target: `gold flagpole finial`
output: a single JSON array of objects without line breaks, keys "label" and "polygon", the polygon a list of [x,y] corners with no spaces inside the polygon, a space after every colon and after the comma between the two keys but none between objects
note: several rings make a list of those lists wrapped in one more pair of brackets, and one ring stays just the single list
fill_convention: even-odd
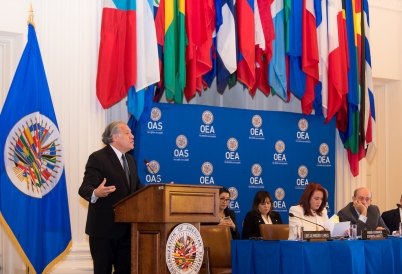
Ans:
[{"label": "gold flagpole finial", "polygon": [[30,3],[30,7],[28,11],[29,15],[28,16],[27,24],[29,24],[33,25],[34,28],[36,28],[36,26],[34,22],[34,16],[33,12],[32,3]]}]

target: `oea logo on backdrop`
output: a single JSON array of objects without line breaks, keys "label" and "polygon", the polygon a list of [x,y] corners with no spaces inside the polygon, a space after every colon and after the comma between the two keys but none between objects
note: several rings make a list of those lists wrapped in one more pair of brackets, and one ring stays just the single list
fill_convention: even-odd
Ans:
[{"label": "oea logo on backdrop", "polygon": [[264,188],[264,185],[262,177],[259,176],[262,174],[262,168],[260,164],[257,163],[253,165],[251,169],[251,172],[253,176],[250,177],[250,183],[249,188]]},{"label": "oea logo on backdrop", "polygon": [[275,149],[277,153],[274,153],[273,157],[274,161],[271,163],[274,164],[287,165],[286,155],[284,154],[285,148],[286,147],[284,142],[282,140],[278,140],[275,144]]},{"label": "oea logo on backdrop", "polygon": [[329,156],[327,156],[329,152],[329,147],[326,143],[322,143],[319,147],[320,156],[319,157],[318,155],[317,166],[330,167],[331,167],[330,159]]},{"label": "oea logo on backdrop", "polygon": [[162,180],[161,175],[157,174],[159,172],[160,168],[160,166],[158,162],[154,160],[152,160],[148,163],[147,168],[147,169],[150,174],[147,174],[146,177],[146,182],[149,183],[160,183]]},{"label": "oea logo on backdrop", "polygon": [[158,121],[161,119],[162,113],[160,109],[156,107],[155,107],[151,109],[150,119],[153,121],[149,121],[147,125],[148,130],[147,131],[148,134],[163,134],[163,125],[161,121]]},{"label": "oea logo on backdrop", "polygon": [[241,163],[239,153],[235,151],[238,149],[238,142],[236,138],[229,138],[227,142],[227,148],[230,150],[225,153],[225,159],[224,163],[235,164],[239,164]]},{"label": "oea logo on backdrop", "polygon": [[178,148],[174,150],[174,155],[173,160],[176,161],[189,161],[189,151],[186,149],[185,149],[188,143],[186,136],[182,135],[179,135],[176,139],[176,144]]},{"label": "oea logo on backdrop", "polygon": [[214,179],[211,175],[213,171],[213,165],[209,162],[204,162],[202,165],[201,170],[204,175],[200,177],[200,184],[214,184]]},{"label": "oea logo on backdrop", "polygon": [[228,206],[229,209],[233,210],[237,213],[241,212],[240,211],[240,208],[238,202],[234,200],[236,200],[238,196],[238,192],[236,188],[234,187],[229,187],[228,190],[230,194],[230,200],[231,200]]},{"label": "oea logo on backdrop", "polygon": [[200,130],[199,137],[216,138],[216,135],[215,130],[213,125],[211,125],[214,119],[214,117],[211,111],[207,110],[202,113],[202,120],[204,124],[203,123],[200,127]]},{"label": "oea logo on backdrop", "polygon": [[296,181],[296,185],[295,189],[305,189],[306,185],[308,185],[308,179],[306,178],[308,174],[308,170],[306,166],[302,165],[298,168],[298,173],[299,177]]},{"label": "oea logo on backdrop", "polygon": [[250,134],[249,139],[264,140],[265,140],[264,134],[263,133],[263,129],[259,127],[261,127],[263,121],[260,115],[254,115],[251,121],[253,126],[250,130]]},{"label": "oea logo on backdrop", "polygon": [[308,131],[307,133],[308,126],[308,122],[305,118],[301,118],[298,123],[298,128],[299,126],[300,131],[297,131],[296,136],[297,137],[296,142],[306,143],[310,143],[311,142],[309,136]]},{"label": "oea logo on backdrop", "polygon": [[286,204],[284,200],[285,196],[285,192],[283,188],[277,188],[275,191],[275,195],[276,201],[273,202],[273,206],[276,211],[281,212],[285,212],[287,211]]}]

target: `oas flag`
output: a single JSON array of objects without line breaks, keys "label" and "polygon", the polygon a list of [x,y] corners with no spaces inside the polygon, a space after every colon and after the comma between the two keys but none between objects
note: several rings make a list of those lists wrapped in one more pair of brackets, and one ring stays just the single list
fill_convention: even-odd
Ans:
[{"label": "oas flag", "polygon": [[0,221],[19,253],[30,269],[30,273],[38,273],[47,272],[68,250],[71,245],[71,232],[63,158],[63,148],[42,60],[34,26],[28,23],[28,40],[15,74],[0,117]]}]

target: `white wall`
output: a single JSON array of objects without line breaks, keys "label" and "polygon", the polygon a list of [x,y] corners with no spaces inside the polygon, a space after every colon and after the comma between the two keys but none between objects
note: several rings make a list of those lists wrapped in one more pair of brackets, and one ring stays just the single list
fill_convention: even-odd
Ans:
[{"label": "white wall", "polygon": [[[27,20],[29,4],[33,5],[38,39],[65,151],[65,164],[73,240],[73,247],[69,256],[52,270],[52,273],[92,273],[87,237],[84,232],[87,209],[87,204],[77,194],[83,175],[88,155],[101,147],[100,137],[106,123],[116,118],[128,119],[124,101],[108,111],[103,110],[97,100],[95,93],[95,86],[101,15],[101,0],[71,0],[67,1],[37,0],[0,0],[0,109],[3,104],[14,73],[27,39]],[[362,161],[360,176],[356,178],[351,177],[344,150],[337,139],[336,178],[336,211],[350,201],[353,191],[357,187],[367,185],[373,190],[374,203],[379,205],[381,210],[392,209],[402,193],[402,185],[399,181],[400,157],[402,153],[401,134],[402,87],[400,83],[402,76],[402,57],[400,51],[402,47],[402,1],[371,0],[370,4],[371,20],[371,46],[376,102],[377,117],[378,155],[371,166]],[[267,98],[258,91],[254,99],[239,85],[233,89],[226,90],[223,97],[213,90],[204,91],[201,97],[197,95],[190,103],[253,109],[264,109],[300,112],[300,102],[294,97],[291,103],[285,104],[276,96]],[[2,257],[3,273],[25,273],[25,266],[2,228],[0,226],[0,253]]]},{"label": "white wall", "polygon": [[[27,40],[27,28],[26,24],[30,2],[32,2],[35,18],[36,30],[49,85],[63,143],[67,184],[73,241],[73,255],[69,257],[77,267],[76,273],[92,272],[87,237],[84,232],[87,210],[87,203],[78,197],[78,189],[82,181],[85,165],[89,154],[102,147],[101,137],[106,121],[106,112],[101,107],[96,98],[95,85],[101,13],[101,1],[85,0],[55,1],[41,0],[0,0],[0,46],[2,55],[0,60],[7,61],[7,52],[15,52],[7,64],[1,63],[0,84],[1,108],[22,52]],[[1,227],[0,240],[0,252],[3,256],[3,273],[25,273],[25,266]],[[70,270],[64,270],[62,266],[52,272],[74,273]],[[12,40],[11,46],[6,46],[4,40]]]}]

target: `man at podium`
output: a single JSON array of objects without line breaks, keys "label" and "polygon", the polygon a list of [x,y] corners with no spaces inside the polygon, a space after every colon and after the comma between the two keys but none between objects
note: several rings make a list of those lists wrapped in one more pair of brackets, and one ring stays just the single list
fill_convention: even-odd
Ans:
[{"label": "man at podium", "polygon": [[125,122],[118,120],[109,124],[102,135],[102,141],[106,146],[90,155],[85,168],[85,172],[82,184],[79,189],[79,195],[89,202],[87,220],[85,232],[89,235],[89,242],[91,255],[94,263],[94,274],[112,273],[112,265],[116,274],[131,272],[130,239],[130,223],[116,223],[115,220],[113,205],[127,196],[143,187],[139,179],[137,171],[137,165],[133,157],[125,153],[134,148],[134,137],[130,129]]}]

